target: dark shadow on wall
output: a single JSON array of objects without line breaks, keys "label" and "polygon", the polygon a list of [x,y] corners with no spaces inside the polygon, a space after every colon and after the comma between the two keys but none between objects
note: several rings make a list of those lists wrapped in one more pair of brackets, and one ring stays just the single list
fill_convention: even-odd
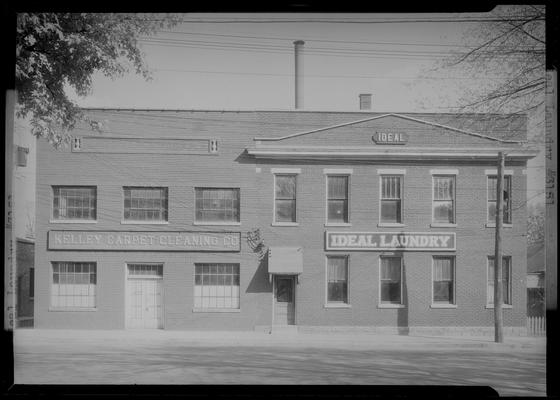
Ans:
[{"label": "dark shadow on wall", "polygon": [[404,255],[402,251],[396,252],[401,258],[403,263],[401,280],[402,278],[402,297],[403,307],[397,309],[397,323],[398,331],[399,335],[409,335],[409,306],[407,284],[407,264],[406,266]]},{"label": "dark shadow on wall", "polygon": [[268,271],[268,257],[263,257],[265,258],[260,259],[258,266],[246,290],[246,293],[272,293],[272,286],[269,280]]}]

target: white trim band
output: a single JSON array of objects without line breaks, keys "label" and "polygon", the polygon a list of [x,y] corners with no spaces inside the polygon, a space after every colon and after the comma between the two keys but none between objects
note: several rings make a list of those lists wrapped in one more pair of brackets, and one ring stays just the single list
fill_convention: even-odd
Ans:
[{"label": "white trim band", "polygon": [[458,175],[459,173],[458,169],[431,169],[430,172],[431,175]]},{"label": "white trim band", "polygon": [[405,175],[406,173],[406,169],[378,169],[377,172],[378,175]]},{"label": "white trim band", "polygon": [[[497,175],[497,169],[487,169],[484,171],[485,175]],[[504,170],[504,175],[514,175],[513,170]]]},{"label": "white trim band", "polygon": [[342,174],[349,175],[353,174],[353,169],[336,169],[327,168],[323,169],[323,174]]},{"label": "white trim band", "polygon": [[271,173],[274,174],[300,174],[301,172],[301,168],[271,168]]}]

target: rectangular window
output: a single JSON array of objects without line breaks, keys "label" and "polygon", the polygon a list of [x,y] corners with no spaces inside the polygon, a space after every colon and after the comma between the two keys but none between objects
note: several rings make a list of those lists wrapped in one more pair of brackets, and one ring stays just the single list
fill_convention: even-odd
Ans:
[{"label": "rectangular window", "polygon": [[153,278],[159,278],[163,277],[163,264],[146,264],[128,264],[128,273],[129,277],[134,278],[144,278],[148,277]]},{"label": "rectangular window", "polygon": [[327,256],[327,303],[348,303],[348,256]]},{"label": "rectangular window", "polygon": [[432,303],[437,304],[454,304],[455,300],[454,295],[454,257],[441,257],[433,257],[433,272],[432,276],[433,282],[433,296]]},{"label": "rectangular window", "polygon": [[[511,298],[511,257],[505,255],[502,259],[502,296],[503,304],[508,305],[512,305]],[[494,302],[494,259],[493,255],[488,257],[487,294],[487,303],[492,306]]]},{"label": "rectangular window", "polygon": [[29,280],[29,296],[30,298],[34,298],[34,268],[30,268],[29,273],[30,271]]},{"label": "rectangular window", "polygon": [[96,205],[97,199],[95,186],[53,186],[53,219],[58,220],[96,220]]},{"label": "rectangular window", "polygon": [[223,309],[239,309],[239,289],[240,283],[239,268],[239,264],[230,264],[222,263],[216,264],[204,263],[195,265],[194,308],[200,308]]},{"label": "rectangular window", "polygon": [[454,208],[455,196],[455,176],[433,176],[433,222],[438,223],[455,223],[455,212]]},{"label": "rectangular window", "polygon": [[382,304],[402,304],[402,281],[401,277],[402,269],[402,261],[401,257],[381,257],[380,286],[380,300]]},{"label": "rectangular window", "polygon": [[168,217],[168,188],[164,187],[124,187],[124,220],[129,221],[167,221]]},{"label": "rectangular window", "polygon": [[327,176],[327,223],[349,223],[348,212],[348,190],[349,176],[341,175],[334,175],[330,176]]},{"label": "rectangular window", "polygon": [[[487,188],[488,210],[487,214],[489,223],[496,223],[497,191],[497,176],[488,176]],[[503,206],[503,223],[507,224],[511,224],[511,175],[504,175],[503,195],[504,199]]]},{"label": "rectangular window", "polygon": [[380,222],[385,223],[402,223],[402,176],[386,176],[381,176],[381,205]]},{"label": "rectangular window", "polygon": [[236,188],[195,188],[196,215],[194,219],[198,222],[240,222],[240,189]]},{"label": "rectangular window", "polygon": [[275,211],[275,222],[296,222],[296,175],[275,175],[275,205],[274,203]]},{"label": "rectangular window", "polygon": [[96,263],[92,262],[52,262],[52,271],[51,306],[57,308],[91,308],[95,307],[96,295]]}]

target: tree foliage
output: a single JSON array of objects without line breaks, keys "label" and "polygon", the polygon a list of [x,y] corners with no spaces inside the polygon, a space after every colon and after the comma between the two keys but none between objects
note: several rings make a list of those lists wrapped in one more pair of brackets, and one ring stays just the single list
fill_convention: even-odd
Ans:
[{"label": "tree foliage", "polygon": [[65,85],[72,87],[78,96],[86,96],[91,92],[92,76],[98,70],[108,77],[115,78],[121,76],[132,68],[146,79],[150,79],[150,74],[138,43],[139,37],[155,34],[159,29],[172,27],[180,21],[176,15],[73,13],[22,13],[17,15],[15,84],[18,104],[17,116],[23,118],[29,115],[33,134],[47,139],[56,147],[69,142],[68,131],[74,127],[77,121],[86,118],[77,105],[69,99],[65,90]]},{"label": "tree foliage", "polygon": [[541,204],[539,206],[528,207],[527,228],[527,241],[529,245],[535,244],[544,242],[545,238],[545,211]]}]

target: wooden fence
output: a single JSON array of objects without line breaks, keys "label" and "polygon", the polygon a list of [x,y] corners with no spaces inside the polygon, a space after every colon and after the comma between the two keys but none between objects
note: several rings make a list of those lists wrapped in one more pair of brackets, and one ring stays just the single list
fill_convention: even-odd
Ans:
[{"label": "wooden fence", "polygon": [[546,317],[527,317],[527,335],[532,336],[542,336],[546,335]]}]

